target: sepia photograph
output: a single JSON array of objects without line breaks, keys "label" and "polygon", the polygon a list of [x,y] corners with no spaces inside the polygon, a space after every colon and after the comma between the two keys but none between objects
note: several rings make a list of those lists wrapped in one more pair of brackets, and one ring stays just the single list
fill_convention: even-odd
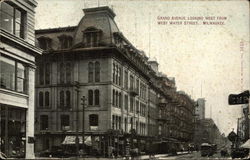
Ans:
[{"label": "sepia photograph", "polygon": [[47,160],[74,159],[85,160],[109,159],[128,160],[215,159],[250,159],[250,118],[249,107],[250,69],[249,32],[250,8],[248,0],[64,0],[0,0],[0,160],[7,159],[34,159]]}]

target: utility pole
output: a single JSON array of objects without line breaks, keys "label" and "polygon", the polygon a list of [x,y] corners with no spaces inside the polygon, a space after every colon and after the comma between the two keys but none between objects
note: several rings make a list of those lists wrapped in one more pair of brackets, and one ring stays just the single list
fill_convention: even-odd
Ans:
[{"label": "utility pole", "polygon": [[85,120],[85,111],[86,99],[84,95],[81,99],[82,101],[81,106],[82,104],[82,149],[84,154],[84,140],[85,132],[84,134],[85,127],[85,123],[84,125],[85,121],[84,118]]},{"label": "utility pole", "polygon": [[79,135],[78,137],[79,131],[79,127],[78,129],[79,125],[79,105],[78,103],[79,99],[79,95],[80,89],[79,91],[80,85],[78,81],[75,81],[75,90],[77,94],[76,95],[76,140],[75,138],[76,144],[76,153],[78,158],[79,156]]}]

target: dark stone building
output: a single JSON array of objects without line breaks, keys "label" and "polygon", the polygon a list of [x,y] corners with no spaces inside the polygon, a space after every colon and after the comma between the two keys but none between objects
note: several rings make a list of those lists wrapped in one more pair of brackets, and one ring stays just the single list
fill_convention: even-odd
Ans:
[{"label": "dark stone building", "polygon": [[[97,152],[102,155],[109,155],[112,147],[121,155],[128,155],[128,148],[137,148],[141,152],[147,152],[152,149],[152,145],[160,145],[167,146],[175,140],[177,147],[182,143],[191,143],[193,135],[194,102],[186,94],[177,92],[174,81],[158,72],[158,64],[154,61],[149,61],[148,57],[141,51],[134,47],[119,30],[114,20],[115,14],[109,7],[101,7],[97,8],[83,9],[85,15],[77,26],[70,27],[36,30],[36,37],[38,44],[44,51],[43,56],[37,58],[38,68],[36,83],[36,150],[40,151],[53,148],[54,147],[76,145],[75,140],[78,134],[81,146],[82,144],[83,125],[85,138],[84,136],[85,149],[89,154]],[[175,129],[179,123],[186,127],[185,129]],[[174,119],[174,115],[178,113],[179,119]],[[81,102],[81,97],[85,97],[85,102]],[[75,91],[78,87],[79,92]]]}]

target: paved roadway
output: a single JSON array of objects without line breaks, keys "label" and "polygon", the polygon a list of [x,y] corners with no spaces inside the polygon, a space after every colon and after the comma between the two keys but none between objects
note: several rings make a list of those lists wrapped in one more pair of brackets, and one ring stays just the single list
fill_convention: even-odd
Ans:
[{"label": "paved roadway", "polygon": [[163,160],[167,160],[178,159],[183,160],[190,159],[195,160],[210,159],[210,160],[217,159],[225,159],[223,160],[229,159],[233,159],[230,157],[221,157],[220,153],[217,153],[210,157],[201,157],[200,152],[193,152],[193,153],[181,155],[174,156],[170,156],[160,157],[156,159]]}]

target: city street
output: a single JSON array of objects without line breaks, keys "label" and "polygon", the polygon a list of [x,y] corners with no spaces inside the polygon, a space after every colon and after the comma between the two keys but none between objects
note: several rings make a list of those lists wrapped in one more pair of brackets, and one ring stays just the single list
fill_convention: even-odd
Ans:
[{"label": "city street", "polygon": [[185,154],[174,156],[168,156],[156,158],[161,160],[174,159],[211,159],[220,158],[227,159],[231,159],[231,157],[221,157],[220,153],[219,152],[210,157],[201,157],[201,156],[200,152],[194,152],[189,154]]}]

